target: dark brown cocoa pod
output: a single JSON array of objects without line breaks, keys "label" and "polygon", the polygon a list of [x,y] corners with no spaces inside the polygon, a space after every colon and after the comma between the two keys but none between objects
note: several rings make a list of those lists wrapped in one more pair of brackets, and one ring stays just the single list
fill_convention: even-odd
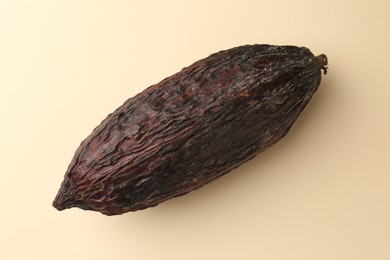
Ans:
[{"label": "dark brown cocoa pod", "polygon": [[107,215],[114,215],[143,209],[154,206],[170,198],[185,194],[214,180],[242,164],[278,141],[285,135],[318,88],[321,78],[321,68],[326,73],[327,60],[325,54],[315,57],[307,48],[291,46],[247,45],[219,52],[197,62],[131,98],[109,116],[82,142],[69,166],[58,194],[52,205],[59,210],[74,207],[98,211]]}]

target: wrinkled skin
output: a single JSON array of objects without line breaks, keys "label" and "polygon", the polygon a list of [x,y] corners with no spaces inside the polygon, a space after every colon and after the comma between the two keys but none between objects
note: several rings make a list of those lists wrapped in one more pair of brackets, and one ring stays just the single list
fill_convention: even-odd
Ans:
[{"label": "wrinkled skin", "polygon": [[214,180],[245,162],[272,145],[285,136],[320,84],[322,68],[326,72],[326,55],[315,57],[308,49],[291,46],[247,45],[219,52],[199,61],[131,98],[109,116],[82,142],[70,164],[59,192],[53,203],[54,207],[60,210],[73,207],[98,211],[107,215],[114,215],[143,209],[154,206],[170,198],[185,194]]}]

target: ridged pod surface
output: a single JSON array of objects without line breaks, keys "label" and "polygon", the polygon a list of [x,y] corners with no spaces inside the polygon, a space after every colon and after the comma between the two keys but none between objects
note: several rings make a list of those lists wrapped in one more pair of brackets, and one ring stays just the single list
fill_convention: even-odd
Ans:
[{"label": "ridged pod surface", "polygon": [[185,194],[214,180],[235,168],[277,142],[285,135],[318,88],[321,78],[321,68],[326,73],[327,60],[325,54],[315,57],[307,48],[291,46],[246,45],[219,52],[196,62],[129,99],[120,107],[111,114],[82,142],[69,166],[58,194],[52,205],[60,210],[73,207],[89,210],[95,210],[107,215],[115,215],[143,209],[154,206],[170,198]]}]

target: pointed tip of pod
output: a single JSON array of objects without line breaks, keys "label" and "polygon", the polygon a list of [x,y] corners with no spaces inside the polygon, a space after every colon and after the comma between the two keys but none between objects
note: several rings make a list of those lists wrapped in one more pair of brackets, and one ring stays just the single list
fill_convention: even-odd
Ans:
[{"label": "pointed tip of pod", "polygon": [[328,68],[328,59],[326,55],[325,54],[321,54],[317,56],[316,55],[316,59],[318,64],[321,70],[322,69],[324,72],[324,74],[327,74]]},{"label": "pointed tip of pod", "polygon": [[53,207],[60,211],[70,208],[75,206],[75,203],[76,201],[70,188],[67,188],[61,187],[52,204]]},{"label": "pointed tip of pod", "polygon": [[59,194],[58,194],[52,203],[52,206],[58,210],[61,211],[65,209],[66,209],[65,204],[64,205],[63,200]]}]

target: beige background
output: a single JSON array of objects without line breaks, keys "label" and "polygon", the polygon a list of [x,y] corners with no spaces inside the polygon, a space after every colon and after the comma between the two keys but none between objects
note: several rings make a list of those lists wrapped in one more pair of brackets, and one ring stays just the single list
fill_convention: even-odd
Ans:
[{"label": "beige background", "polygon": [[[359,1],[246,1],[67,1],[39,0],[30,1],[2,0],[0,4],[0,108],[1,118],[0,259],[273,259],[365,259],[390,260],[390,80],[389,76],[390,62],[390,2],[385,0]],[[315,54],[326,53],[330,61],[330,69],[314,98],[285,139],[264,153],[219,180],[183,197],[177,198],[148,210],[112,217],[76,209],[59,212],[50,206],[78,144],[111,112],[128,98],[195,61],[219,50],[250,43],[290,44],[309,47]]]}]

